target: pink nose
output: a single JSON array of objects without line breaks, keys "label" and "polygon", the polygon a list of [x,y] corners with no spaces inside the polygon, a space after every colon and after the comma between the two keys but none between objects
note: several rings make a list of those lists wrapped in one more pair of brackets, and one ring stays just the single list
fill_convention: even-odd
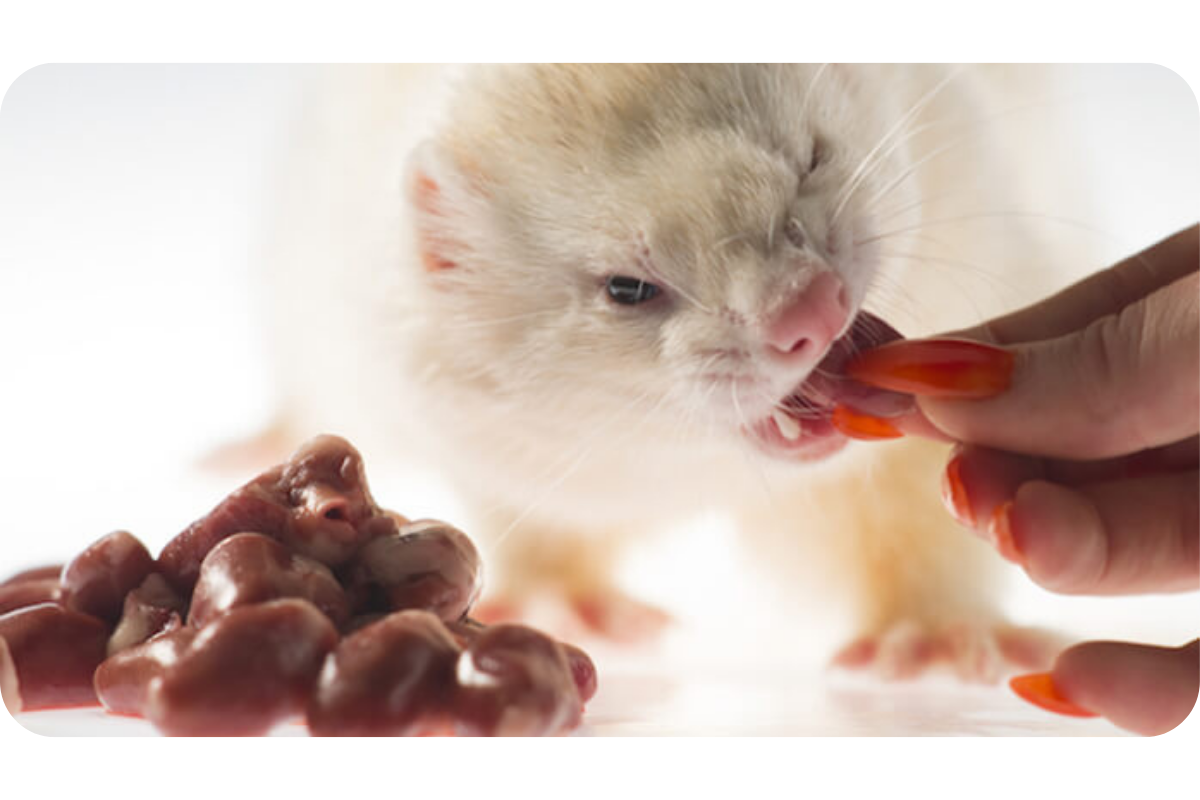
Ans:
[{"label": "pink nose", "polygon": [[784,306],[768,324],[765,333],[765,342],[772,351],[798,359],[817,357],[824,352],[844,328],[850,314],[845,285],[834,272],[825,271],[820,273],[802,290]]}]

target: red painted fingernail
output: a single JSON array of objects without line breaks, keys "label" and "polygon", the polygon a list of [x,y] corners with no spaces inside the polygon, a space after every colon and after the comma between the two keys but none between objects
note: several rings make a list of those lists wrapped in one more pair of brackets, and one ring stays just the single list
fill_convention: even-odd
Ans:
[{"label": "red painted fingernail", "polygon": [[976,519],[961,476],[961,455],[955,454],[947,464],[943,475],[942,488],[942,499],[952,516],[963,525],[974,528],[976,523]]},{"label": "red painted fingernail", "polygon": [[1009,686],[1018,697],[1045,710],[1064,715],[1087,718],[1099,716],[1071,702],[1062,696],[1055,687],[1051,673],[1031,673],[1010,678]]},{"label": "red painted fingernail", "polygon": [[848,376],[862,383],[896,391],[937,398],[960,399],[976,399],[994,396],[1009,388],[1015,360],[1013,353],[1001,348],[972,341],[943,339],[939,340],[897,341],[859,354],[846,365],[845,371]]},{"label": "red painted fingernail", "polygon": [[1022,565],[1023,557],[1015,542],[1012,531],[1011,512],[1013,505],[1013,501],[1007,501],[996,508],[993,512],[989,521],[988,534],[993,544],[1001,556],[1015,564]]},{"label": "red painted fingernail", "polygon": [[896,428],[892,423],[885,419],[857,412],[844,405],[837,405],[831,415],[831,422],[835,428],[848,437],[861,440],[881,440],[898,438],[904,435],[902,431]]}]

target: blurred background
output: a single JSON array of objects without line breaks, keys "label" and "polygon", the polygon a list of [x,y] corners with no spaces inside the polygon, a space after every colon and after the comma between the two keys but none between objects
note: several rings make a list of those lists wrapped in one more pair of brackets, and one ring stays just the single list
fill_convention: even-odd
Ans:
[{"label": "blurred background", "polygon": [[[199,462],[216,447],[255,433],[270,422],[273,395],[255,320],[254,252],[265,211],[273,148],[286,135],[289,111],[309,67],[250,65],[46,65],[25,73],[9,88],[0,111],[0,495],[5,511],[0,577],[24,568],[63,560],[111,529],[127,528],[156,550],[241,481],[200,469]],[[1155,66],[1099,65],[1077,69],[1063,113],[1073,128],[1075,153],[1085,159],[1098,190],[1091,207],[1070,215],[1092,231],[1103,260],[1096,269],[1200,218],[1200,120],[1193,91],[1174,72]],[[728,597],[755,592],[742,584],[731,532],[718,519],[664,536],[629,562],[626,577],[632,590],[668,605],[685,620],[720,619]],[[1014,578],[1011,612],[1019,622],[1060,626],[1082,637],[1133,638],[1173,645],[1195,636],[1200,627],[1195,597],[1058,598]],[[412,516],[455,517],[454,499],[433,476],[382,473],[367,465],[379,501]],[[740,708],[746,698],[705,692],[698,711],[685,686],[671,728],[640,722],[614,699],[597,729],[624,732],[711,730],[723,698]],[[687,547],[686,570],[676,554]]]}]

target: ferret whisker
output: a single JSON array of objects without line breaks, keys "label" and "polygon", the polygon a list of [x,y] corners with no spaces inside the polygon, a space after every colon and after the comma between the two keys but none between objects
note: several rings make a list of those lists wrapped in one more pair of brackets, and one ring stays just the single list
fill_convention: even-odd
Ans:
[{"label": "ferret whisker", "polygon": [[927,210],[942,201],[953,200],[970,193],[959,186],[952,190],[938,194],[920,197],[916,200],[888,209],[882,209],[875,213],[873,222],[888,222],[915,210]]},{"label": "ferret whisker", "polygon": [[[701,418],[700,410],[707,407],[712,396],[716,392],[717,384],[711,383],[701,396],[693,392],[689,393],[684,405],[681,424],[685,438],[689,430],[696,429]],[[711,432],[713,421],[711,413],[704,415],[708,425],[705,438],[711,437]]]},{"label": "ferret whisker", "polygon": [[464,322],[457,322],[449,325],[439,324],[439,330],[468,330],[484,328],[514,322],[542,318],[553,318],[561,316],[561,312],[555,310],[551,311],[533,312],[511,316],[472,320]]},{"label": "ferret whisker", "polygon": [[730,381],[730,385],[732,405],[739,422],[748,430],[750,429],[748,422],[740,406],[737,394],[737,382]]},{"label": "ferret whisker", "polygon": [[535,511],[541,506],[545,499],[574,473],[591,454],[595,448],[594,440],[589,446],[582,449],[574,461],[543,489],[541,493],[530,502],[496,538],[486,550],[489,555],[494,555],[507,539],[510,534],[515,530]]},{"label": "ferret whisker", "polygon": [[957,190],[936,196],[926,197],[919,197],[915,200],[893,208],[877,210],[872,219],[875,223],[888,222],[907,213],[928,207],[932,203],[951,197],[957,194],[961,194],[961,190]]},{"label": "ferret whisker", "polygon": [[921,97],[917,99],[906,113],[887,131],[876,145],[864,158],[838,194],[828,227],[833,228],[854,193],[874,167],[884,162],[881,156],[874,166],[870,163],[893,136],[901,132],[908,123],[952,81],[962,74],[965,68],[960,66],[952,70]]},{"label": "ferret whisker", "polygon": [[698,299],[689,293],[684,291],[679,285],[669,281],[660,273],[656,271],[649,277],[656,283],[681,297],[706,314],[711,314],[715,311],[707,306]]},{"label": "ferret whisker", "polygon": [[936,307],[929,307],[924,297],[914,297],[904,284],[897,282],[883,270],[879,270],[871,281],[869,292],[872,306],[899,327],[898,321],[902,319],[910,320],[919,328],[920,320],[937,311]]},{"label": "ferret whisker", "polygon": [[[768,502],[774,510],[778,511],[779,505],[771,488],[767,477],[760,464],[754,457],[747,443],[740,443],[737,449],[744,459],[747,465],[760,481],[762,487]],[[738,418],[743,428],[750,436],[754,435],[753,430],[746,418],[738,399],[736,382],[731,382],[731,390],[733,405]]]},{"label": "ferret whisker", "polygon": [[1118,238],[1083,220],[1038,212],[1018,210],[1006,210],[993,212],[981,212],[939,219],[924,220],[920,223],[895,230],[879,233],[853,242],[855,246],[884,240],[903,234],[938,226],[974,221],[1002,219],[1033,219],[1056,223],[1083,230],[1104,238],[1111,242],[1120,242]]},{"label": "ferret whisker", "polygon": [[807,86],[802,102],[800,114],[802,118],[807,118],[809,104],[812,94],[814,88],[831,65],[831,62],[825,62],[819,67]]},{"label": "ferret whisker", "polygon": [[[680,414],[678,419],[682,427],[686,427],[691,419],[698,417],[700,409],[705,406],[719,384],[714,381],[707,381],[707,387],[702,394],[692,388],[682,389],[683,383],[676,384],[681,387],[681,391],[677,392],[681,406]],[[714,355],[707,358],[698,369],[689,378],[703,377],[708,371],[722,356]]]},{"label": "ferret whisker", "polygon": [[[880,169],[889,156],[912,139],[938,125],[934,121],[917,126],[906,131],[889,145],[887,149],[879,153],[871,169]],[[842,194],[840,190],[832,202],[842,205]],[[859,177],[859,184],[870,177],[871,170]],[[831,223],[840,217],[840,213],[838,217],[831,217]],[[844,199],[848,201],[849,195]]]},{"label": "ferret whisker", "polygon": [[[973,138],[983,134],[982,128],[993,123],[1002,118],[1047,105],[1059,108],[1068,103],[1087,99],[1079,95],[1055,95],[1028,102],[1014,104],[988,115],[966,119],[953,118],[933,120],[911,129],[906,136],[907,138],[933,128],[972,128],[949,143],[923,157],[909,168],[910,173],[926,162],[946,151],[968,142]],[[923,198],[902,210],[908,210],[915,206],[926,205],[955,193],[949,193],[943,197]],[[869,210],[888,193],[889,189],[880,192],[863,206]],[[896,179],[895,184],[902,183],[901,179]],[[889,217],[878,217],[883,220]]]},{"label": "ferret whisker", "polygon": [[863,205],[864,210],[867,214],[880,202],[902,185],[907,180],[916,175],[918,169],[939,157],[961,146],[968,141],[968,136],[962,136],[925,155],[910,165],[890,182],[865,201]]},{"label": "ferret whisker", "polygon": [[951,266],[965,268],[969,273],[992,277],[998,277],[997,271],[967,260],[959,258],[952,258],[927,252],[914,252],[880,249],[876,254],[882,259],[915,260],[926,261],[932,265],[939,266]]},{"label": "ferret whisker", "polygon": [[786,412],[791,417],[801,420],[819,420],[828,418],[828,414],[815,411],[801,411],[791,407],[787,407],[777,403],[772,406],[777,410]]},{"label": "ferret whisker", "polygon": [[[948,269],[945,273],[948,281],[947,287],[951,294],[959,297],[964,305],[971,308],[973,315],[970,319],[982,321],[988,316],[979,305],[977,287],[970,286],[964,281],[964,277],[956,271]],[[932,313],[932,309],[922,308],[927,304],[916,301],[907,292],[903,292],[907,305],[912,308],[915,315],[927,310]],[[999,293],[998,289],[992,290]]]},{"label": "ferret whisker", "polygon": [[709,249],[710,256],[717,251],[724,248],[730,244],[739,241],[747,241],[751,238],[749,233],[743,231],[722,238],[716,241]]},{"label": "ferret whisker", "polygon": [[996,291],[1011,292],[1014,296],[1020,296],[1021,288],[1013,283],[1005,281],[1002,271],[988,269],[978,264],[961,259],[950,258],[922,253],[885,252],[879,254],[883,258],[918,262],[949,271],[952,267],[957,275],[957,269],[964,269],[969,273],[980,277],[989,282]]},{"label": "ferret whisker", "polygon": [[[624,420],[622,414],[614,414],[607,423],[599,426],[583,442],[576,450],[573,459],[564,471],[559,468],[568,458],[557,459],[543,474],[543,478],[558,473],[558,475],[539,492],[513,520],[485,549],[487,553],[494,554],[514,530],[538,508],[543,504],[548,497],[572,475],[578,470],[595,449],[599,439],[615,424]],[[623,410],[624,414],[649,396],[649,389],[632,400]],[[665,394],[648,412],[635,418],[644,423],[665,399]],[[503,506],[494,506],[489,513],[493,513]]]}]

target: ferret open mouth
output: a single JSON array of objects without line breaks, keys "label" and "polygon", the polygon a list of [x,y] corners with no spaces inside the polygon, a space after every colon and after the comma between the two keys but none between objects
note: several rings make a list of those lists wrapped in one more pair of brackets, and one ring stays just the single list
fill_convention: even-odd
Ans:
[{"label": "ferret open mouth", "polygon": [[845,335],[834,342],[825,356],[804,382],[777,403],[773,412],[748,428],[746,433],[759,449],[769,456],[790,460],[816,460],[830,455],[843,447],[848,439],[833,427],[830,417],[836,405],[847,405],[858,411],[881,417],[895,416],[911,408],[913,401],[911,396],[869,387],[845,377],[844,366],[854,354],[904,337],[890,325],[869,312],[860,312]]}]

